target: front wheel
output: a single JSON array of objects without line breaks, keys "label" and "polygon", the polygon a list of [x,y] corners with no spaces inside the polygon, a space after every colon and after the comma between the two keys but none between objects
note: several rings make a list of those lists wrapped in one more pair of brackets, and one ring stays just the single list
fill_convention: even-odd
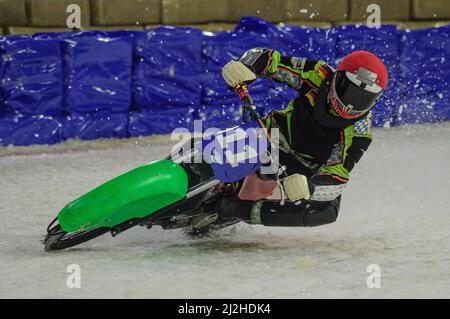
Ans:
[{"label": "front wheel", "polygon": [[92,229],[87,231],[67,232],[64,231],[59,224],[52,226],[56,221],[56,218],[49,226],[47,230],[47,234],[43,242],[45,251],[50,252],[60,250],[67,248],[72,247],[97,237],[111,230],[107,227],[101,227]]}]

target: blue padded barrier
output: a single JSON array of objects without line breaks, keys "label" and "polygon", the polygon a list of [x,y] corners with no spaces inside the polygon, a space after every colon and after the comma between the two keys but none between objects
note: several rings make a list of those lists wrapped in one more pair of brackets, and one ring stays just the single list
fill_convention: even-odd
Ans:
[{"label": "blue padded barrier", "polygon": [[5,41],[0,42],[0,50],[3,51],[2,58],[3,62],[2,87],[2,94],[5,107],[18,112],[26,114],[42,114],[46,115],[57,114],[61,111],[63,88],[63,73],[61,59],[61,53],[59,42],[54,40],[46,41],[38,40],[25,36],[15,36],[11,37],[4,37]]},{"label": "blue padded barrier", "polygon": [[[176,127],[192,128],[194,119],[204,119],[203,127],[223,127],[240,123],[240,102],[233,92],[229,92],[221,76],[221,67],[231,59],[238,58],[244,51],[253,47],[270,47],[278,50],[283,55],[321,59],[334,66],[350,51],[364,49],[374,52],[386,62],[390,73],[388,90],[374,109],[372,123],[376,126],[443,121],[450,119],[449,96],[450,26],[419,30],[397,30],[394,25],[371,29],[363,26],[347,26],[325,29],[272,24],[258,18],[248,17],[242,19],[233,32],[211,33],[189,28],[161,27],[153,30],[137,31],[93,31],[58,33],[42,33],[31,36],[0,36],[0,145],[54,144],[69,138],[88,139],[137,136],[169,133]],[[258,79],[250,89],[255,102],[261,112],[284,108],[296,91],[268,79]]]},{"label": "blue padded barrier", "polygon": [[5,145],[26,146],[34,144],[55,144],[62,141],[61,132],[62,124],[58,118],[50,115],[32,115],[8,112],[7,114],[0,114],[0,145]]},{"label": "blue padded barrier", "polygon": [[110,112],[105,110],[103,111],[84,113],[79,113],[73,112],[70,114],[62,116],[60,120],[63,125],[61,132],[62,139],[64,140],[72,138],[77,138],[85,140],[92,140],[100,138],[121,138],[128,137],[128,131],[127,133],[129,119],[128,112]]},{"label": "blue padded barrier", "polygon": [[1,43],[2,43],[7,39],[3,37],[0,37],[0,107],[4,105],[3,93],[3,89],[2,80],[4,76],[5,57],[5,52],[3,48],[2,50],[2,46]]},{"label": "blue padded barrier", "polygon": [[90,32],[88,37],[81,33],[62,41],[62,47],[66,56],[65,77],[65,83],[69,89],[66,90],[64,100],[64,109],[70,112],[77,112],[82,113],[103,110],[114,112],[126,112],[130,110],[132,92],[131,88],[133,53],[133,39],[129,37],[108,37],[101,33],[97,34]]},{"label": "blue padded barrier", "polygon": [[167,134],[177,127],[189,127],[192,123],[194,110],[201,106],[201,81],[203,74],[203,69],[201,61],[201,53],[203,34],[200,30],[189,28],[159,27],[159,28],[142,32],[141,36],[136,37],[135,50],[135,61],[133,83],[132,87],[134,95],[133,104],[134,111],[130,114],[129,136],[138,136],[156,134]]},{"label": "blue padded barrier", "polygon": [[397,81],[400,88],[399,97],[401,101],[398,117],[398,124],[409,123],[428,123],[450,119],[450,109],[449,105],[450,97],[450,25],[445,27],[408,31],[399,31],[400,57],[399,77]]},{"label": "blue padded barrier", "polygon": [[194,117],[194,108],[178,107],[173,107],[166,109],[150,109],[133,111],[130,115],[130,121],[128,131],[130,137],[145,136],[153,134],[169,134],[176,128],[180,127],[187,128],[192,130]]},{"label": "blue padded barrier", "polygon": [[200,30],[186,28],[160,27],[156,29],[144,31],[143,36],[136,39],[136,52],[137,56],[135,70],[133,88],[136,110],[146,110],[154,108],[167,109],[174,107],[198,107],[201,100],[201,79],[203,71],[201,61],[201,48],[203,35]]},{"label": "blue padded barrier", "polygon": [[64,112],[95,112],[101,110],[108,110],[112,112],[128,112],[130,108],[132,95],[131,86],[134,62],[134,36],[139,35],[138,31],[94,31],[51,33],[37,33],[32,38],[36,40],[48,40],[58,41],[61,48],[61,57],[64,75],[64,87],[63,108]]}]

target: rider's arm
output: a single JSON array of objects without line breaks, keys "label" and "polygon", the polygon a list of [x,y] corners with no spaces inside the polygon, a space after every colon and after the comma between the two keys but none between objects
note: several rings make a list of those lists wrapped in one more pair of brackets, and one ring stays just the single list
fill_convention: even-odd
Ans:
[{"label": "rider's arm", "polygon": [[263,48],[256,48],[246,51],[238,60],[254,71],[257,75],[267,77],[279,82],[284,83],[296,89],[300,89],[301,85],[306,82],[312,87],[319,87],[324,79],[330,71],[330,67],[323,61],[312,60],[305,58],[281,56],[279,52],[273,49]]},{"label": "rider's arm", "polygon": [[339,196],[349,180],[349,173],[360,159],[369,146],[372,140],[372,136],[370,130],[370,115],[341,130],[341,139],[335,146],[331,155],[326,164],[321,167],[316,174],[309,179],[309,183],[313,191],[312,190],[311,200],[328,201],[333,200]]}]

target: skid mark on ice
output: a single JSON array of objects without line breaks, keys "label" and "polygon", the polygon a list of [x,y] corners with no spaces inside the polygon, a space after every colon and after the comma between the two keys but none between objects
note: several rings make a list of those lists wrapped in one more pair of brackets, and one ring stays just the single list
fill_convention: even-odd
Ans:
[{"label": "skid mark on ice", "polygon": [[122,237],[112,238],[108,236],[97,240],[95,246],[89,243],[66,251],[72,253],[76,252],[85,253],[105,253],[119,255],[124,252],[128,258],[131,254],[134,258],[149,259],[160,262],[183,258],[184,262],[191,259],[198,260],[204,258],[209,259],[219,257],[223,258],[244,254],[248,257],[260,259],[258,256],[289,256],[293,254],[300,258],[304,256],[323,256],[324,261],[330,255],[334,256],[333,260],[328,260],[327,263],[336,263],[355,258],[362,258],[368,254],[367,245],[373,244],[377,247],[382,247],[383,239],[379,237],[364,236],[364,242],[357,238],[343,235],[339,237],[332,236],[324,237],[320,234],[312,235],[305,229],[297,231],[292,235],[281,229],[267,231],[260,227],[250,227],[246,225],[239,225],[237,231],[223,230],[209,238],[192,239],[179,230],[165,231],[159,229],[132,231],[128,233],[124,233]]}]

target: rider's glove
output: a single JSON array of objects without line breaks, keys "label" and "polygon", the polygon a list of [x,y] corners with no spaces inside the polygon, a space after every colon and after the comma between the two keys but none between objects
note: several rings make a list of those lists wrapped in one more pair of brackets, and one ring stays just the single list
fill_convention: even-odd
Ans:
[{"label": "rider's glove", "polygon": [[293,174],[284,178],[283,183],[283,187],[286,194],[290,201],[295,202],[304,199],[308,200],[310,197],[310,191],[307,179],[304,175],[297,174]]},{"label": "rider's glove", "polygon": [[256,76],[254,72],[253,72],[246,66],[241,62],[233,60],[227,63],[222,69],[222,76],[230,89],[234,89],[240,84],[250,84],[256,80]]}]

